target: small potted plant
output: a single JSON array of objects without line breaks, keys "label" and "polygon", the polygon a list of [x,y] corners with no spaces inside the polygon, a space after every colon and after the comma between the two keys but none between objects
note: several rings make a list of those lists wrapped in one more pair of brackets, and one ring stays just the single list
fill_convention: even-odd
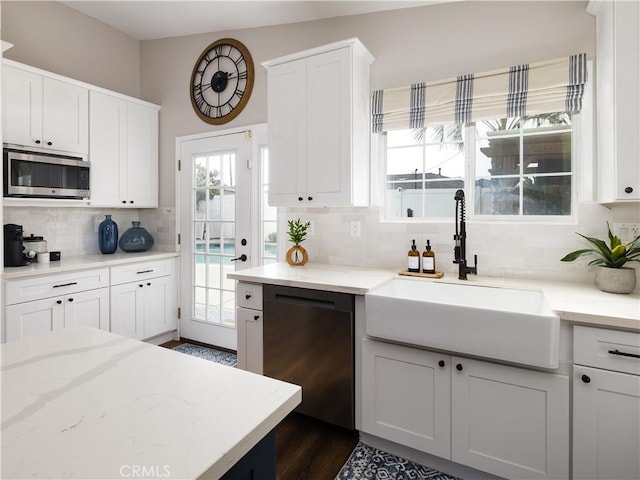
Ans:
[{"label": "small potted plant", "polygon": [[580,249],[566,255],[561,261],[569,262],[586,255],[594,255],[596,258],[589,262],[589,266],[597,266],[596,271],[595,284],[603,291],[613,293],[629,293],[634,290],[636,283],[636,273],[635,269],[623,266],[630,261],[640,262],[640,236],[638,236],[629,243],[623,244],[617,235],[613,235],[607,222],[609,245],[603,240],[578,234],[592,244],[595,248]]},{"label": "small potted plant", "polygon": [[286,259],[290,266],[303,266],[308,260],[308,255],[305,249],[300,244],[304,241],[309,229],[311,225],[311,222],[302,223],[299,218],[296,220],[288,220],[287,222],[289,229],[288,233],[289,239],[294,245],[287,251]]}]

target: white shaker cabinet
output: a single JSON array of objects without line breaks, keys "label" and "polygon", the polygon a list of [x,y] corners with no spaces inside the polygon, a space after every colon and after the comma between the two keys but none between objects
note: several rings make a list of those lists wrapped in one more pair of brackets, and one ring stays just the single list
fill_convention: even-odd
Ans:
[{"label": "white shaker cabinet", "polygon": [[362,339],[362,431],[473,468],[508,478],[569,478],[569,379],[565,376],[502,365],[397,345]]},{"label": "white shaker cabinet", "polygon": [[89,150],[92,167],[91,200],[92,206],[134,208],[150,208],[158,206],[158,107],[144,102],[91,90],[90,95],[90,125],[89,134],[90,146]]},{"label": "white shaker cabinet", "polygon": [[592,1],[589,6],[589,11],[596,15],[596,28],[597,50],[596,64],[597,100],[597,125],[599,197],[601,202],[608,203],[640,200],[640,88],[640,1]]},{"label": "white shaker cabinet", "polygon": [[138,263],[111,268],[111,332],[139,339],[147,339],[177,329],[177,289],[175,279],[175,259],[164,260]]},{"label": "white shaker cabinet", "polygon": [[6,281],[6,341],[16,341],[28,336],[74,325],[84,325],[109,330],[109,277],[107,268],[55,275],[42,276],[19,280]]},{"label": "white shaker cabinet", "polygon": [[624,480],[640,478],[640,333],[617,331],[589,327],[575,326],[574,331],[573,403],[573,472],[576,479],[591,479]]},{"label": "white shaker cabinet", "polygon": [[269,204],[273,206],[361,206],[369,203],[369,67],[374,58],[356,38],[275,59],[262,64],[268,69],[268,119],[270,164],[269,193]]},{"label": "white shaker cabinet", "polygon": [[84,154],[88,154],[88,89],[62,79],[45,76],[35,69],[20,68],[8,61],[4,61],[2,75],[2,119],[4,142],[21,146]]},{"label": "white shaker cabinet", "polygon": [[259,374],[263,374],[263,323],[262,300],[262,285],[244,282],[238,282],[237,287],[237,323],[238,333],[237,350],[238,368]]}]

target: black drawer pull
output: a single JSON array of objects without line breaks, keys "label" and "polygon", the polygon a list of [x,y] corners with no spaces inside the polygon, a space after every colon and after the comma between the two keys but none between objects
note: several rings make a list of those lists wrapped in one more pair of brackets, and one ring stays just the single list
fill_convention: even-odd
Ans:
[{"label": "black drawer pull", "polygon": [[70,283],[54,285],[53,288],[57,288],[64,287],[68,286],[77,285],[77,282],[70,282]]},{"label": "black drawer pull", "polygon": [[151,273],[155,270],[151,269],[148,269],[150,270],[146,270],[135,272],[138,274]]},{"label": "black drawer pull", "polygon": [[588,375],[584,374],[583,376],[582,374],[581,380],[585,383],[590,383],[591,381],[590,377]]},{"label": "black drawer pull", "polygon": [[463,369],[463,368],[462,364],[458,363],[456,366],[456,368],[458,371],[462,371]]},{"label": "black drawer pull", "polygon": [[636,354],[632,353],[622,352],[616,349],[617,350],[609,350],[608,353],[612,355],[624,356],[626,357],[639,358],[640,360],[640,354]]},{"label": "black drawer pull", "polygon": [[445,366],[445,362],[444,360],[440,360],[438,363],[438,364],[440,367],[444,367]]},{"label": "black drawer pull", "polygon": [[254,317],[253,317],[255,321],[259,320],[260,316],[259,318],[259,315],[254,315]]}]

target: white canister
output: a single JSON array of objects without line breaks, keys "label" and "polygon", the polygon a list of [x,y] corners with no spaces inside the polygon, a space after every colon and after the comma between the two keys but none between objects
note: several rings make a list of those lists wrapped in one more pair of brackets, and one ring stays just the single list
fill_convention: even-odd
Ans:
[{"label": "white canister", "polygon": [[41,252],[37,254],[37,259],[38,263],[47,264],[50,262],[50,256],[49,252]]}]

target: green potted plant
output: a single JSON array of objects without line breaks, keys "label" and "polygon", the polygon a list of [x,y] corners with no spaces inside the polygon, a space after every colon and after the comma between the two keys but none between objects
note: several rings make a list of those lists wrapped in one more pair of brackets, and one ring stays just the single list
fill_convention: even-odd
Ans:
[{"label": "green potted plant", "polygon": [[296,220],[288,220],[287,222],[289,229],[288,231],[289,239],[294,245],[287,251],[286,259],[290,266],[303,266],[308,260],[308,255],[305,249],[300,245],[305,239],[311,224],[310,220],[304,223],[303,224],[299,218]]},{"label": "green potted plant", "polygon": [[607,222],[609,245],[603,240],[578,234],[592,244],[594,248],[579,249],[568,254],[560,261],[571,262],[582,256],[592,255],[597,257],[590,261],[588,265],[597,267],[595,281],[596,285],[603,291],[613,293],[629,293],[634,290],[636,283],[636,273],[635,269],[623,266],[628,262],[640,262],[640,235],[627,244],[623,244],[617,235],[613,235]]}]

